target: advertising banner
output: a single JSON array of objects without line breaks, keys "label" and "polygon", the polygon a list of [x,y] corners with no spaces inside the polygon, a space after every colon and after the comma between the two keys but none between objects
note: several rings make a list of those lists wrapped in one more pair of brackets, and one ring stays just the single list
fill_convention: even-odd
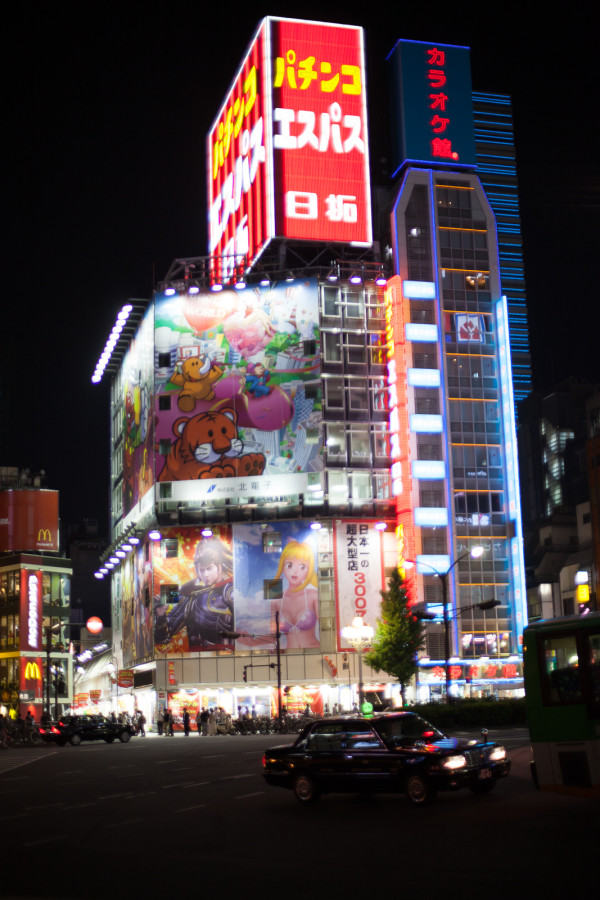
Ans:
[{"label": "advertising banner", "polygon": [[123,381],[123,509],[124,516],[133,508],[154,483],[154,445],[152,437],[151,404],[153,365],[152,351],[153,343],[153,325],[152,308],[146,314],[124,358],[122,367]]},{"label": "advertising banner", "polygon": [[0,491],[0,552],[7,552],[21,550],[40,551],[44,550],[57,551],[59,547],[58,520],[58,491],[25,489]]},{"label": "advertising banner", "polygon": [[213,527],[211,536],[203,536],[199,528],[165,529],[159,546],[154,547],[154,640],[157,653],[179,653],[256,648],[275,649],[275,612],[280,614],[281,649],[319,648],[319,616],[317,570],[317,537],[306,522],[282,521],[272,524]]},{"label": "advertising banner", "polygon": [[[228,650],[233,649],[233,640],[227,633],[232,632],[235,624],[233,590],[233,558],[231,526],[213,527],[211,536],[202,536],[200,528],[164,529],[164,540],[153,549],[154,563],[154,640],[157,653],[181,653],[201,651]],[[169,684],[173,684],[169,670]]]},{"label": "advertising banner", "polygon": [[316,648],[320,646],[317,568],[317,535],[305,521],[282,521],[267,525],[234,525],[233,530],[235,551],[234,566],[234,595],[236,615],[236,631],[245,633],[236,642],[237,649],[256,647],[275,649],[275,613],[279,612],[280,644],[282,649]]},{"label": "advertising banner", "polygon": [[134,674],[133,670],[129,669],[120,669],[118,673],[118,686],[121,688],[129,688],[133,687],[134,681]]},{"label": "advertising banner", "polygon": [[20,582],[20,646],[21,650],[43,651],[42,632],[42,572],[23,569],[21,573]]},{"label": "advertising banner", "polygon": [[169,296],[159,293],[155,299],[156,389],[154,413],[158,498],[162,497],[160,484],[174,483],[168,495],[171,499],[203,501],[236,497],[285,498],[306,490],[306,473],[322,471],[322,399],[320,373],[318,290],[315,278],[274,284],[270,289],[261,288]]},{"label": "advertising banner", "polygon": [[381,535],[374,527],[375,523],[362,520],[334,521],[335,571],[335,583],[338,647],[339,651],[352,649],[343,642],[340,632],[342,628],[350,624],[357,615],[362,616],[365,623],[374,627],[380,612],[381,598],[381,590],[385,587]]},{"label": "advertising banner", "polygon": [[271,74],[276,231],[277,236],[314,241],[340,242],[369,245],[372,239],[371,223],[365,70],[363,54],[363,32],[361,28],[318,22],[271,18]]},{"label": "advertising banner", "polygon": [[242,260],[251,264],[273,237],[370,245],[372,238],[363,31],[359,27],[270,17],[263,20],[207,138],[210,253],[215,255],[216,278],[229,278]]},{"label": "advertising banner", "polygon": [[[122,610],[122,644],[124,665],[129,666],[150,660],[153,650],[151,589],[152,583],[152,572],[150,560],[146,558],[144,547],[141,544],[122,561],[115,583],[115,592],[120,595],[119,605]],[[119,619],[113,615],[113,630]]]}]

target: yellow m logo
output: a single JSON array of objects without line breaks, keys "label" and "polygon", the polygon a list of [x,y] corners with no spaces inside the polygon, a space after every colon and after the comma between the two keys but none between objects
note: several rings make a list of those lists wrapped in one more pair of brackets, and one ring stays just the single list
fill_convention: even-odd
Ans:
[{"label": "yellow m logo", "polygon": [[31,679],[40,680],[41,678],[39,666],[36,662],[27,662],[25,670],[25,680]]},{"label": "yellow m logo", "polygon": [[52,538],[51,537],[51,533],[50,529],[44,529],[40,528],[38,532],[38,542],[51,542]]}]

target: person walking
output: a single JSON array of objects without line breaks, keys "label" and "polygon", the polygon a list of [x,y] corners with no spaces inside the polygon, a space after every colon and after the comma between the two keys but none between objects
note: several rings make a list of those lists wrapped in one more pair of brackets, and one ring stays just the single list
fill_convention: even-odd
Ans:
[{"label": "person walking", "polygon": [[184,707],[183,715],[184,736],[189,736],[190,732],[190,715],[188,709]]},{"label": "person walking", "polygon": [[168,709],[165,709],[163,715],[163,733],[168,736],[170,732],[170,728],[171,714]]},{"label": "person walking", "polygon": [[158,735],[163,735],[164,719],[164,713],[162,707],[158,713],[157,720],[157,725]]},{"label": "person walking", "polygon": [[201,720],[202,736],[208,736],[209,716],[209,710],[203,707],[201,714]]}]

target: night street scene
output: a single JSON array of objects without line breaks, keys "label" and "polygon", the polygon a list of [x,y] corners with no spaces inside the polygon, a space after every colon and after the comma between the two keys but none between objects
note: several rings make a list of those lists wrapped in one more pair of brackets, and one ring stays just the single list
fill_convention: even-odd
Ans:
[{"label": "night street scene", "polygon": [[0,813],[4,826],[0,896],[24,900],[215,892],[270,897],[375,896],[382,891],[560,898],[597,888],[600,782],[600,370],[593,290],[600,183],[595,125],[593,22],[581,3],[556,16],[524,17],[521,5],[367,9],[354,4],[220,10],[178,2],[145,10],[127,5],[25,6],[11,13],[6,73],[7,292],[0,363]]}]

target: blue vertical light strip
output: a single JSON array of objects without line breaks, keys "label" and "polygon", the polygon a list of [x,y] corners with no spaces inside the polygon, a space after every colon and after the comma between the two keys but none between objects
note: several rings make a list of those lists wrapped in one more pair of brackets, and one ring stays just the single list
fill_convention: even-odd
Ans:
[{"label": "blue vertical light strip", "polygon": [[514,627],[518,642],[519,652],[523,653],[523,630],[527,623],[526,587],[521,513],[515,416],[511,363],[508,309],[507,298],[504,296],[495,303],[495,312],[497,332],[503,436],[508,504],[508,521],[514,523],[514,533],[510,540],[510,552],[511,578],[514,600]]},{"label": "blue vertical light strip", "polygon": [[[450,458],[450,441],[447,406],[448,390],[444,338],[444,320],[442,290],[440,282],[440,270],[439,263],[435,186],[434,177],[434,172],[430,170],[429,175],[431,229],[432,238],[433,270],[437,296],[435,302],[437,306],[437,315],[439,326],[439,339],[438,343],[439,357],[439,364],[442,387],[442,409],[445,479],[448,515],[448,544],[449,558],[453,560],[455,543],[454,536],[454,507],[452,485],[449,462]],[[458,653],[458,624],[455,616],[456,606],[456,594],[455,575],[449,579],[449,587],[453,637],[452,646]]]}]

